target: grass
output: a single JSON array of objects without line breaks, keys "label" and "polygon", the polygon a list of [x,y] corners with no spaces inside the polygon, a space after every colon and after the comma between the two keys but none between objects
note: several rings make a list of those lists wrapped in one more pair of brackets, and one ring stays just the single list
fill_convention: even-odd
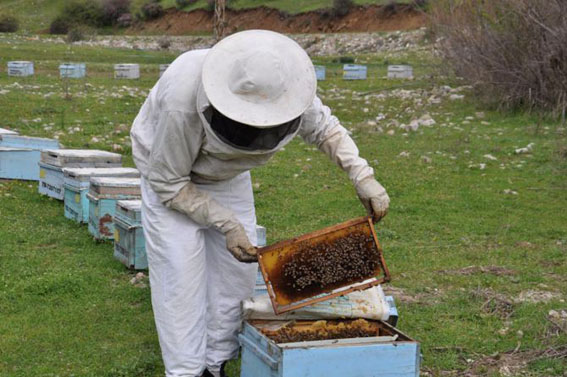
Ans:
[{"label": "grass", "polygon": [[[48,30],[50,24],[57,16],[64,6],[67,0],[2,0],[0,3],[0,15],[5,14],[11,14],[18,18],[22,32],[38,32]],[[235,9],[244,9],[262,6],[272,7],[293,14],[330,7],[332,7],[333,0],[236,0],[229,6]],[[196,9],[206,8],[207,4],[206,0],[200,0],[184,9],[188,11]],[[385,4],[389,0],[354,0],[358,4]],[[132,13],[136,13],[147,0],[132,0]],[[165,10],[176,6],[175,0],[162,0],[160,3]],[[407,3],[411,0],[399,0],[398,3]],[[102,31],[106,33],[111,33],[112,29],[106,29]]]},{"label": "grass", "polygon": [[[443,85],[460,86],[455,79],[439,76],[433,68],[440,63],[424,52],[411,52],[401,55],[359,55],[356,61],[369,63],[369,81],[348,82],[340,79],[340,65],[330,57],[315,61],[327,66],[328,80],[320,83],[320,95],[353,134],[362,154],[375,169],[377,177],[387,189],[392,201],[389,215],[376,227],[393,277],[391,285],[401,292],[396,296],[400,318],[399,328],[421,342],[425,368],[437,376],[443,371],[467,370],[473,360],[514,350],[529,352],[567,343],[566,333],[550,336],[547,315],[550,309],[565,309],[567,265],[567,166],[565,129],[553,121],[528,114],[496,112],[478,105],[464,88],[465,100],[451,101],[445,96],[440,104],[428,104],[427,99]],[[111,243],[94,243],[86,228],[64,219],[62,203],[38,195],[36,182],[0,181],[0,309],[0,376],[162,376],[163,368],[152,316],[149,289],[128,283],[134,275],[113,259]],[[133,167],[127,135],[121,124],[130,124],[157,77],[159,63],[166,63],[175,57],[169,53],[54,45],[32,40],[11,41],[8,37],[0,39],[0,66],[13,59],[34,59],[38,74],[30,78],[12,78],[0,72],[1,127],[18,129],[24,135],[58,137],[65,147],[111,149],[114,143],[123,146],[126,164]],[[258,221],[267,228],[269,243],[363,215],[363,209],[345,175],[313,147],[296,139],[264,167],[253,170]],[[377,132],[371,121],[379,114],[404,123],[429,112],[438,125],[407,134],[395,128],[395,135]],[[553,294],[549,302],[514,301],[510,313],[482,310],[490,294],[500,294],[511,300],[529,291]],[[70,59],[87,62],[88,79],[69,82],[70,99],[64,99],[65,89],[56,71],[59,62]],[[525,372],[529,376],[562,376],[567,364],[564,359],[541,359],[529,364]],[[384,79],[387,63],[412,63],[418,79],[408,83]],[[141,63],[142,79],[134,81],[111,80],[112,64],[120,62]],[[512,274],[474,273],[466,276],[458,271],[466,266],[497,266],[512,270]],[[514,149],[535,142],[533,155],[515,155]],[[238,376],[239,364],[230,364],[229,376]],[[518,195],[504,194],[506,189],[517,191]],[[497,161],[486,159],[487,154],[495,156]]]}]

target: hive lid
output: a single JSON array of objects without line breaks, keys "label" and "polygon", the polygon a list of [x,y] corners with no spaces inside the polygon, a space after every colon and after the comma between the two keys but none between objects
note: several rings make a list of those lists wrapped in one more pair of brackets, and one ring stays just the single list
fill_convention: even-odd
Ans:
[{"label": "hive lid", "polygon": [[258,250],[258,259],[275,314],[282,313],[346,294],[356,290],[363,290],[390,280],[390,275],[384,260],[382,250],[378,242],[371,218],[363,217],[329,227],[298,237],[277,243]]},{"label": "hive lid", "polygon": [[[44,150],[41,154],[41,161],[47,164],[58,166],[65,166],[72,167],[77,164],[89,164],[95,167],[101,164],[121,165],[122,157],[120,154],[98,150],[61,149],[57,149],[55,150]],[[77,167],[85,167],[83,166],[74,166]]]},{"label": "hive lid", "polygon": [[141,200],[121,200],[117,202],[117,205],[127,211],[132,211],[137,212],[141,210]]},{"label": "hive lid", "polygon": [[115,177],[138,178],[140,177],[140,173],[137,169],[133,168],[115,167],[117,168],[64,168],[63,170],[65,177],[71,178],[82,181],[88,181],[92,177]]},{"label": "hive lid", "polygon": [[2,128],[0,128],[0,135],[17,135],[18,133],[14,131]]},{"label": "hive lid", "polygon": [[109,177],[94,177],[90,179],[90,184],[89,193],[94,196],[99,197],[116,197],[120,198],[120,196],[141,196],[140,185],[141,180],[137,178]]}]

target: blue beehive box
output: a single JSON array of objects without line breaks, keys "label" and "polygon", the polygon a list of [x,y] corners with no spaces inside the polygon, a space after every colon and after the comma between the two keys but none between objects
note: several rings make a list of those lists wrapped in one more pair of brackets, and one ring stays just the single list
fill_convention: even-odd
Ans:
[{"label": "blue beehive box", "polygon": [[87,195],[89,202],[89,215],[88,228],[90,233],[98,240],[110,240],[114,239],[114,226],[113,219],[116,209],[116,205],[119,200],[135,200],[141,198],[140,187],[140,179],[136,178],[95,177],[90,180],[89,191]]},{"label": "blue beehive box", "polygon": [[60,200],[64,200],[64,176],[63,169],[72,167],[83,168],[122,167],[122,156],[118,154],[105,151],[95,150],[86,150],[60,149],[58,150],[46,150],[41,152],[40,172],[39,193]]},{"label": "blue beehive box", "polygon": [[40,169],[38,164],[41,158],[41,151],[44,149],[55,149],[59,148],[59,144],[57,140],[22,136],[11,134],[0,134],[0,178],[7,179],[18,179],[39,181]]},{"label": "blue beehive box", "polygon": [[139,178],[140,174],[138,170],[134,168],[126,168],[119,167],[115,168],[63,168],[64,180],[64,213],[66,218],[74,220],[80,223],[88,223],[89,203],[87,196],[91,177],[116,177]]},{"label": "blue beehive box", "polygon": [[363,65],[349,64],[345,64],[343,68],[343,79],[346,80],[363,80],[367,79],[367,67]]},{"label": "blue beehive box", "polygon": [[[372,321],[368,320],[363,323],[376,330],[377,336],[357,338],[345,338],[326,340],[313,340],[290,343],[278,343],[269,334],[277,334],[279,329],[285,327],[287,331],[302,331],[312,329],[312,334],[320,332],[318,326],[313,324],[317,321],[296,321],[292,323],[284,321],[246,321],[239,339],[242,349],[241,377],[343,377],[347,376],[380,377],[418,377],[420,366],[420,348],[419,343],[383,321]],[[325,323],[342,322],[346,324],[346,320]]]},{"label": "blue beehive box", "polygon": [[32,76],[34,73],[34,66],[33,62],[29,61],[11,61],[7,63],[8,73],[9,76],[14,76],[19,77]]},{"label": "blue beehive box", "polygon": [[86,76],[86,63],[64,63],[59,66],[60,74],[60,78],[82,78]]},{"label": "blue beehive box", "polygon": [[316,77],[318,81],[324,81],[326,78],[326,68],[325,66],[315,65],[314,67],[315,69]]},{"label": "blue beehive box", "polygon": [[114,257],[124,264],[130,269],[148,269],[148,264],[145,246],[145,240],[141,220],[141,200],[122,200],[117,202],[114,218]]}]

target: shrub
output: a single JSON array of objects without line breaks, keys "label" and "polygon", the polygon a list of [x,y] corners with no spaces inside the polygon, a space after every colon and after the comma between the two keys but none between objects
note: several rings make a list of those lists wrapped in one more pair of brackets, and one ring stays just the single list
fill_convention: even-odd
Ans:
[{"label": "shrub", "polygon": [[186,7],[187,6],[194,4],[198,1],[196,0],[176,0],[176,5],[178,9],[182,9]]},{"label": "shrub", "polygon": [[7,15],[2,15],[4,16],[0,16],[0,32],[15,32],[17,31],[19,27],[19,23],[17,19],[15,17]]},{"label": "shrub", "polygon": [[142,18],[146,20],[150,20],[155,19],[163,15],[163,8],[158,2],[154,0],[150,0],[142,6],[141,10],[142,16]]},{"label": "shrub", "polygon": [[353,0],[333,0],[333,7],[332,7],[335,17],[343,17],[347,15],[350,11],[354,4]]},{"label": "shrub", "polygon": [[165,36],[159,38],[157,42],[160,48],[165,50],[169,48],[171,45],[171,40],[169,37]]},{"label": "shrub", "polygon": [[122,27],[128,27],[132,25],[133,21],[133,17],[131,13],[123,13],[117,20],[117,26]]},{"label": "shrub", "polygon": [[454,69],[456,73],[473,85],[479,94],[490,100],[496,100],[499,105],[514,107],[548,109],[564,111],[567,106],[567,20],[567,3],[563,0],[464,0],[457,2],[450,0],[438,0],[431,3],[431,17],[433,30],[439,39],[440,52]]},{"label": "shrub", "polygon": [[68,20],[63,17],[60,16],[51,22],[49,30],[50,34],[67,34],[69,30],[70,26]]},{"label": "shrub", "polygon": [[102,4],[103,21],[105,25],[113,25],[117,24],[121,16],[129,13],[130,5],[130,0],[104,0]]},{"label": "shrub", "polygon": [[75,25],[70,28],[67,34],[66,39],[68,43],[76,42],[84,40],[96,34],[95,30],[87,26],[81,25]]},{"label": "shrub", "polygon": [[87,25],[95,27],[104,26],[104,15],[102,5],[97,1],[74,1],[66,4],[62,11],[62,16],[68,20],[72,24]]}]

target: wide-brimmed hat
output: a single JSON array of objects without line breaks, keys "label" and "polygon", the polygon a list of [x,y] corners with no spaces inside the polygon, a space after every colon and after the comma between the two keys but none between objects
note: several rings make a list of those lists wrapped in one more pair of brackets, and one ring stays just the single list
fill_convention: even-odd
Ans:
[{"label": "wide-brimmed hat", "polygon": [[250,30],[233,34],[217,43],[209,52],[205,59],[202,74],[203,89],[211,104],[221,113],[231,119],[241,123],[260,128],[270,127],[288,122],[300,116],[311,104],[315,96],[317,83],[313,65],[307,53],[293,40],[281,34],[265,30]]}]

